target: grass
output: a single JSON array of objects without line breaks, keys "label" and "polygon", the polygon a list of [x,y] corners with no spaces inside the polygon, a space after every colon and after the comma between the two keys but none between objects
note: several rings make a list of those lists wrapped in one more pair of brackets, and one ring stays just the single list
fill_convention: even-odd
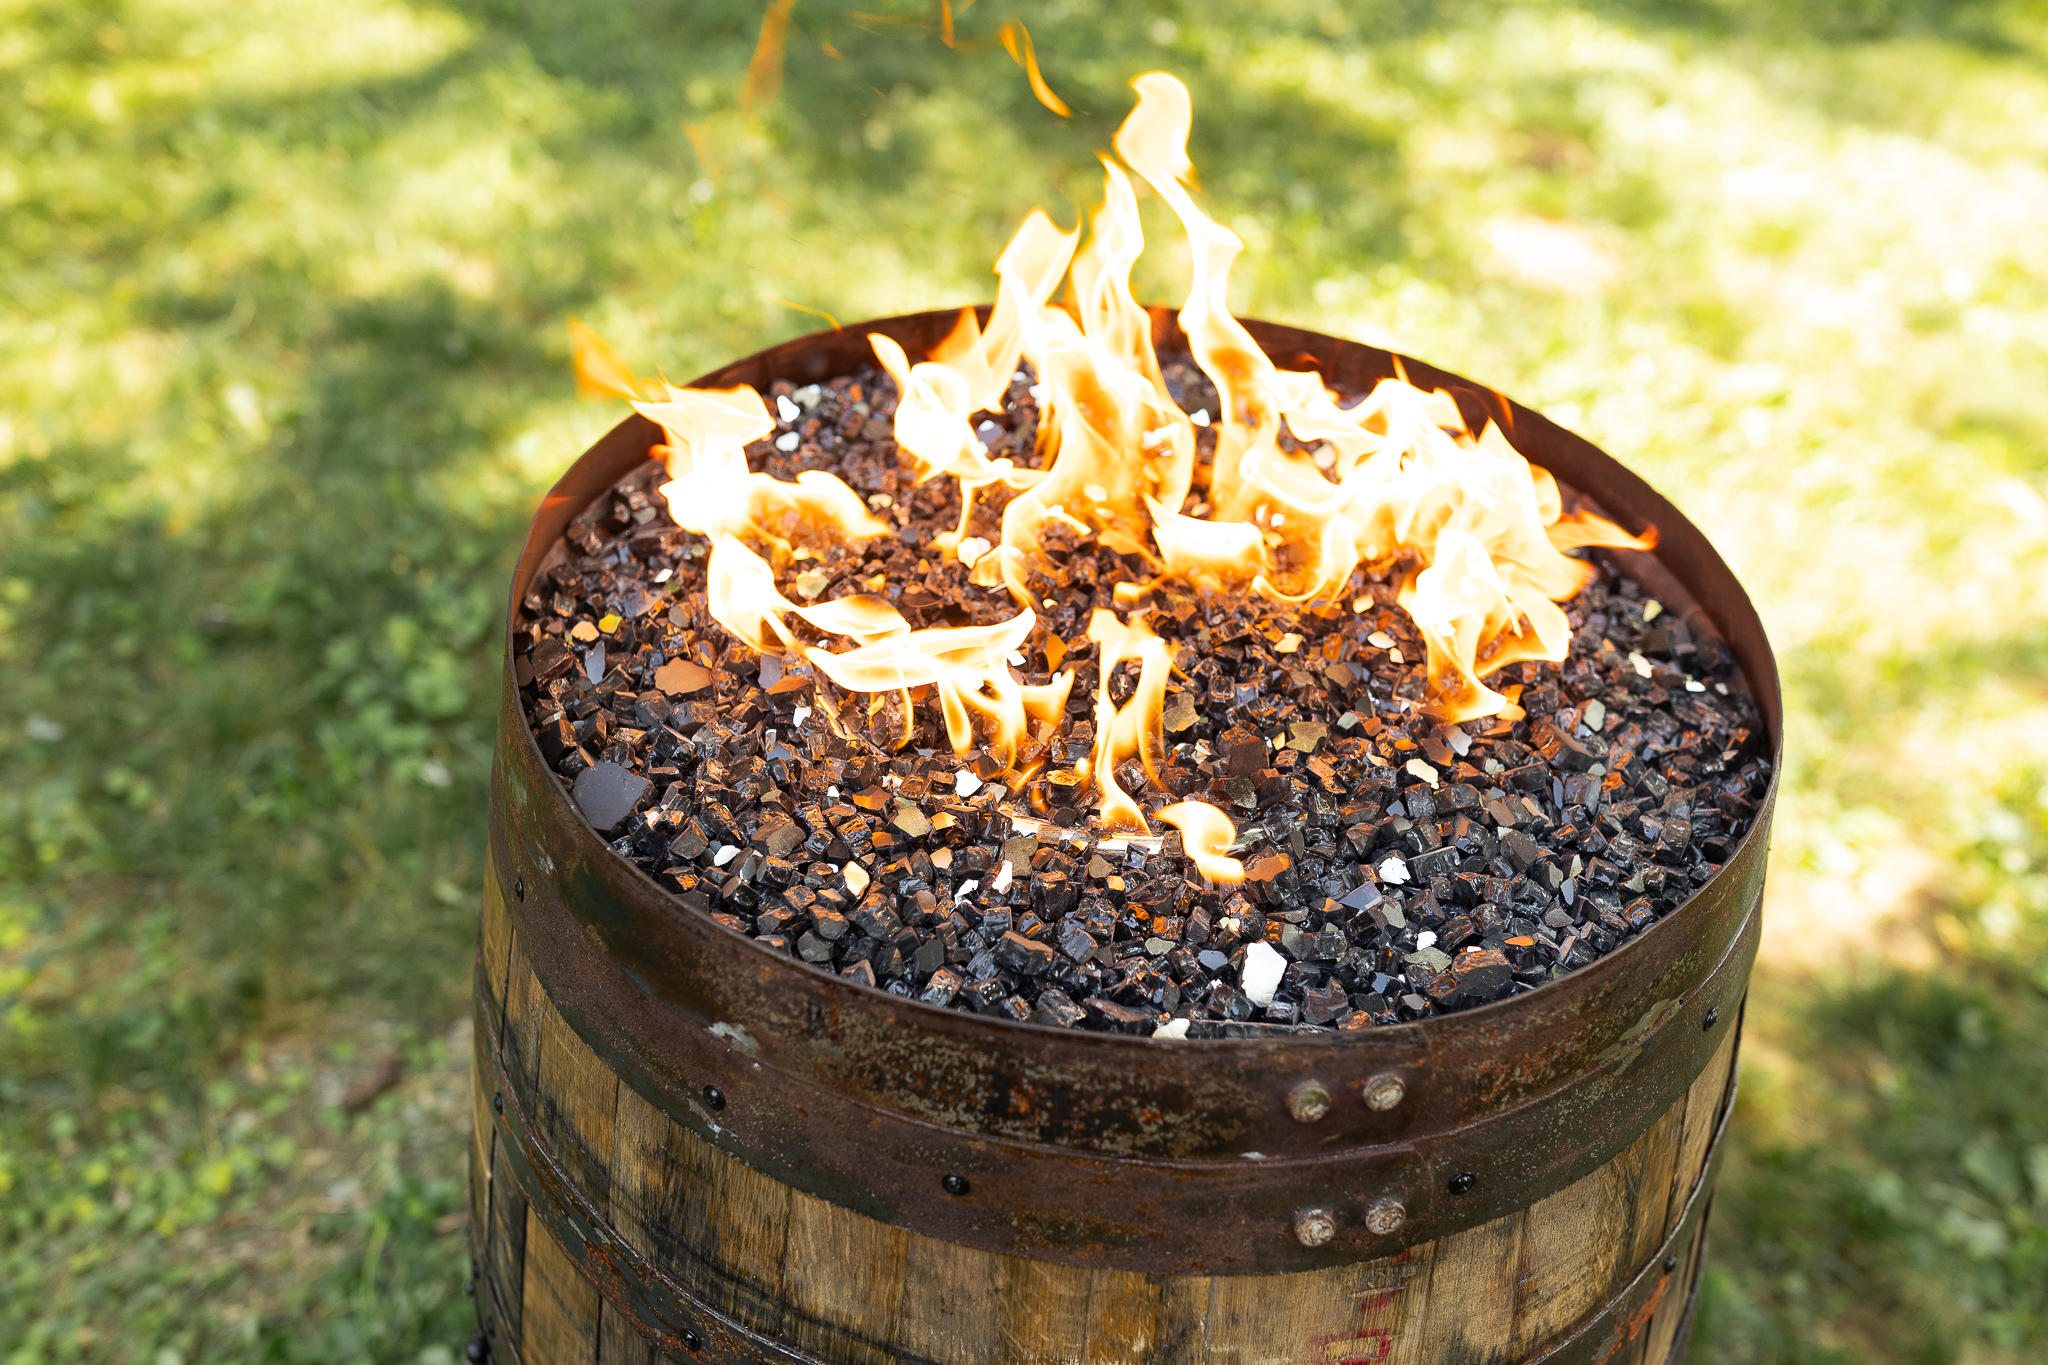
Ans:
[{"label": "grass", "polygon": [[[1070,121],[1041,108],[993,36],[1013,10],[963,7],[950,50],[925,3],[798,6],[778,97],[741,108],[760,5],[637,1],[0,0],[0,908],[0,1362],[453,1361],[470,1324],[461,1226],[468,963],[479,887],[495,634],[512,547],[539,490],[617,414],[571,397],[563,316],[586,316],[636,364],[683,377],[818,324],[987,297],[992,256],[1033,203],[1071,222],[1140,70],[1171,68],[1195,90],[1195,157],[1210,206],[1252,246],[1233,288],[1238,310],[1394,345],[1491,382],[1583,430],[1673,494],[1734,562],[1770,624],[1787,684],[1790,746],[1734,1141],[1718,1205],[1695,1362],[2023,1362],[2048,1340],[2048,232],[2048,10],[2038,3],[1845,0],[1477,4],[1037,5],[1021,12]],[[1178,298],[1186,261],[1150,200],[1146,293]],[[403,1079],[366,1106],[343,1099],[395,1058]]]}]

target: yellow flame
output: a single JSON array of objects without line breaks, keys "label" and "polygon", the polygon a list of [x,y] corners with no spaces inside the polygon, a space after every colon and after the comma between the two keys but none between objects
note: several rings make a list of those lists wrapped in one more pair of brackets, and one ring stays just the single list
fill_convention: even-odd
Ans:
[{"label": "yellow flame", "polygon": [[[956,752],[984,735],[990,751],[1027,778],[1045,765],[1043,742],[1065,713],[1074,674],[1027,687],[1006,663],[1037,624],[1028,582],[1050,526],[1066,526],[1171,578],[1293,602],[1340,590],[1360,564],[1402,576],[1399,598],[1425,639],[1431,713],[1452,720],[1520,714],[1483,679],[1512,661],[1564,659],[1570,630],[1559,605],[1582,588],[1592,570],[1562,552],[1579,546],[1654,547],[1654,530],[1636,537],[1591,514],[1564,515],[1558,486],[1489,423],[1474,434],[1450,395],[1416,388],[1400,370],[1348,409],[1317,373],[1277,368],[1226,308],[1228,277],[1243,242],[1200,210],[1190,192],[1191,99],[1179,80],[1157,72],[1134,80],[1139,102],[1116,135],[1115,152],[1173,208],[1190,242],[1191,280],[1179,317],[1197,362],[1218,388],[1213,465],[1198,469],[1196,427],[1171,399],[1129,276],[1144,246],[1133,181],[1106,157],[1104,194],[1086,245],[1034,209],[997,261],[998,296],[985,331],[969,309],[922,362],[879,333],[869,342],[899,391],[893,431],[919,482],[949,474],[961,484],[962,520],[938,547],[972,562],[975,583],[1005,582],[1025,610],[999,625],[915,630],[882,598],[859,596],[798,608],[775,588],[793,550],[887,532],[838,478],[811,470],[790,484],[747,472],[744,447],[775,428],[757,392],[672,389],[634,407],[669,431],[669,504],[678,524],[711,538],[707,596],[715,620],[757,649],[799,649],[833,684],[852,692],[904,695],[904,740],[910,737],[909,690],[931,687]],[[1096,785],[1104,826],[1147,831],[1144,805],[1122,786],[1115,767],[1135,755],[1156,785],[1166,752],[1160,719],[1171,651],[1144,620],[1097,609],[1087,635],[1098,645],[1095,749],[1075,770]],[[1039,377],[1039,470],[992,458],[973,431],[975,413],[1000,410],[1013,372],[1027,358]],[[1222,853],[1236,836],[1227,816],[1202,802],[1180,802],[1157,813],[1180,828],[1203,875],[1225,885],[1243,878],[1242,865]],[[587,328],[572,324],[580,385],[630,398],[637,381]],[[1000,545],[965,541],[975,493],[998,482],[1018,491],[1003,512]],[[1111,701],[1110,678],[1122,662],[1138,664],[1136,691],[1121,708]],[[1018,24],[1004,37],[1046,100],[1026,36]],[[839,652],[798,639],[792,620],[850,642]],[[1118,584],[1120,607],[1143,600],[1149,585]],[[1071,309],[1048,303],[1063,277],[1071,283]]]},{"label": "yellow flame", "polygon": [[[977,409],[968,381],[954,367],[931,361],[912,366],[898,342],[877,332],[868,338],[880,363],[896,382],[900,394],[893,432],[898,445],[917,462],[916,481],[921,484],[941,474],[952,474],[960,484],[962,509],[958,528],[935,539],[942,552],[953,553],[968,530],[977,491],[1000,482],[1016,489],[1027,488],[1043,477],[1042,471],[1017,468],[1010,458],[987,459],[986,448],[970,426],[971,413]],[[973,310],[964,310],[955,337],[974,324]],[[980,358],[978,332],[968,344]]]},{"label": "yellow flame", "polygon": [[[1165,685],[1172,661],[1166,645],[1141,618],[1125,624],[1111,611],[1098,608],[1093,612],[1087,637],[1098,645],[1098,686],[1095,710],[1096,737],[1089,769],[1101,794],[1100,817],[1104,827],[1150,833],[1141,809],[1130,795],[1122,791],[1114,770],[1116,763],[1136,752],[1148,776],[1158,782],[1164,744],[1161,720]],[[1140,663],[1140,675],[1133,695],[1119,708],[1110,699],[1110,679],[1117,665],[1127,659]]]},{"label": "yellow flame", "polygon": [[1157,812],[1159,819],[1180,829],[1184,839],[1184,850],[1204,878],[1214,885],[1237,885],[1245,879],[1245,868],[1240,860],[1227,855],[1226,851],[1235,840],[1236,832],[1233,823],[1223,811],[1205,802],[1190,800],[1168,806]]},{"label": "yellow flame", "polygon": [[[803,653],[835,682],[850,691],[877,692],[932,685],[939,698],[950,742],[958,753],[973,747],[975,718],[980,720],[990,737],[988,747],[1006,766],[1014,762],[1030,719],[1056,724],[1064,709],[1073,680],[1072,671],[1061,671],[1049,685],[1024,686],[1011,675],[1005,660],[1028,636],[1037,621],[1029,610],[1005,622],[990,626],[928,629],[893,634],[838,655],[813,647]],[[804,614],[815,625],[820,624],[810,612]]]}]

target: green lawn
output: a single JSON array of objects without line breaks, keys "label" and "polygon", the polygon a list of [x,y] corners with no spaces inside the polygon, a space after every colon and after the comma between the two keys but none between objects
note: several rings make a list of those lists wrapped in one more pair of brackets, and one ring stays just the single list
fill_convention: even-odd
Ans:
[{"label": "green lawn", "polygon": [[[1695,1362],[2023,1362],[2048,1354],[2048,178],[2048,6],[2016,0],[1684,0],[1574,4],[1037,4],[1021,12],[1070,121],[1046,111],[995,39],[1007,0],[963,6],[948,49],[934,0],[798,4],[779,97],[740,108],[762,5],[731,0],[0,0],[0,1362],[452,1362],[471,1329],[461,1224],[468,997],[499,616],[512,550],[537,493],[618,413],[572,397],[564,316],[590,319],[635,366],[681,378],[818,324],[989,297],[992,258],[1033,203],[1071,223],[1140,71],[1166,67],[1192,86],[1205,202],[1251,246],[1232,298],[1239,311],[1393,345],[1493,383],[1585,432],[1669,491],[1735,563],[1773,630],[1790,708],[1788,764],[1732,1154],[1723,1176]],[[1177,300],[1186,260],[1151,200],[1147,292]],[[395,1058],[403,1079],[365,1107],[343,1101]]]}]

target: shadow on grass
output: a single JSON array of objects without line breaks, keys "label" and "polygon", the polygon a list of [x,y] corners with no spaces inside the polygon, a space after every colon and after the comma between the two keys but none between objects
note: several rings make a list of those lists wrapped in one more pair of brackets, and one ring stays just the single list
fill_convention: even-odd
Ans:
[{"label": "shadow on grass", "polygon": [[1714,1213],[1714,1244],[1694,1361],[1854,1362],[1874,1357],[1938,1363],[1971,1358],[1974,1342],[2013,1352],[2048,1338],[2048,1060],[2038,1043],[2048,1032],[2048,1001],[2012,968],[1978,961],[1956,979],[1909,973],[1892,973],[1849,987],[1820,991],[1799,1022],[1817,1068],[1834,1082],[1823,1093],[1762,1099],[1789,1103],[1805,1124],[1854,1135],[1853,1141],[1768,1140],[1751,1135],[1769,1123],[1738,1123]]}]

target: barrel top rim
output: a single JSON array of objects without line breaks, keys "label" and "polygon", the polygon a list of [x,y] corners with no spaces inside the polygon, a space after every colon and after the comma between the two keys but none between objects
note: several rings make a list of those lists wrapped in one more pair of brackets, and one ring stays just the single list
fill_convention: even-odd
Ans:
[{"label": "barrel top rim", "polygon": [[[1708,616],[1736,656],[1769,735],[1771,774],[1755,821],[1720,870],[1657,923],[1591,964],[1532,990],[1446,1015],[1355,1030],[1319,1030],[1259,1037],[1168,1039],[1061,1027],[949,1009],[846,981],[826,969],[744,939],[745,948],[763,960],[849,995],[857,1005],[987,1034],[991,1042],[1026,1032],[1075,1048],[1121,1052],[1173,1042],[1237,1054],[1273,1052],[1291,1057],[1311,1051],[1355,1048],[1410,1056],[1456,1032],[1490,1033],[1530,1009],[1532,1000],[1549,1005],[1570,994],[1598,992],[1656,943],[1665,943],[1696,916],[1688,914],[1722,883],[1756,838],[1766,838],[1783,772],[1782,686],[1761,617],[1720,553],[1690,519],[1639,475],[1593,443],[1499,391],[1415,357],[1290,324],[1243,317],[1240,321],[1271,358],[1326,361],[1378,357],[1399,365],[1418,386],[1436,385],[1477,405],[1515,432],[1528,431],[1608,475],[1607,492],[1624,491],[1656,512],[1659,547],[1648,553],[1606,551],[1640,578],[1646,560],[1670,581],[1661,591]],[[508,598],[502,665],[508,698],[518,690],[512,676],[515,622],[526,586],[557,547],[561,529],[594,498],[641,465],[646,449],[662,439],[658,425],[630,411],[575,460],[543,497],[524,540]],[[866,355],[868,333],[881,332],[905,342],[938,340],[960,314],[961,305],[854,322],[797,336],[700,375],[686,387],[763,386],[804,360],[820,379],[845,371],[848,351]],[[638,866],[614,853],[580,815],[558,781],[543,784],[591,852],[684,917],[694,913]],[[1714,611],[1664,561],[1684,541],[1703,553],[1695,570],[1717,577]],[[1509,442],[1532,464],[1550,470],[1564,491],[1603,511],[1612,506],[1531,453],[1512,435]],[[1155,346],[1187,350],[1171,309],[1152,306]],[[521,708],[511,706],[532,758],[551,777]],[[1300,351],[1293,357],[1274,356],[1276,342]],[[820,370],[816,356],[836,356]],[[992,305],[972,305],[984,318]],[[543,536],[543,521],[560,524]],[[713,925],[727,939],[742,937]],[[1754,638],[1739,644],[1737,631]]]}]

